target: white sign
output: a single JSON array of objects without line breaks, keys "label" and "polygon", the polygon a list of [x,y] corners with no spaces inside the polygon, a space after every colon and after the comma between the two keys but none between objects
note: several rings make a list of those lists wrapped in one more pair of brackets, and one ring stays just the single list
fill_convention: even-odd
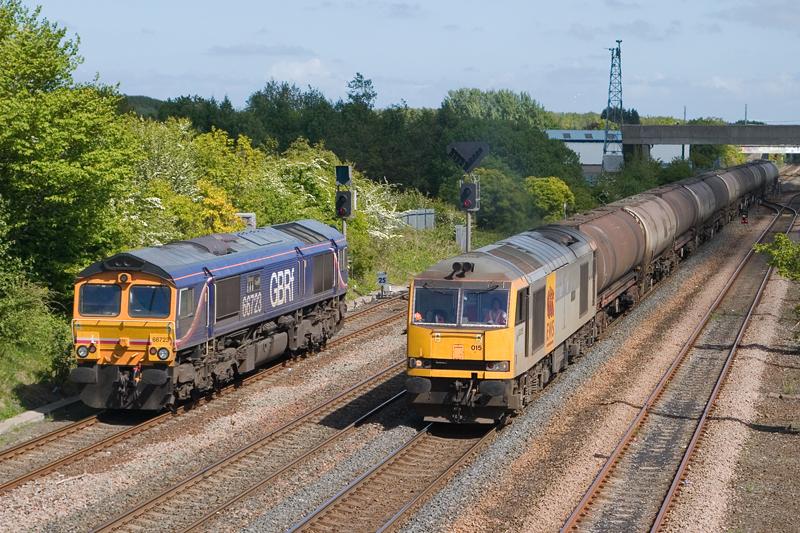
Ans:
[{"label": "white sign", "polygon": [[741,153],[752,154],[775,153],[784,153],[795,154],[800,153],[800,146],[741,146]]},{"label": "white sign", "polygon": [[377,282],[378,284],[383,286],[388,284],[388,280],[387,273],[385,272],[378,272],[377,275]]},{"label": "white sign", "polygon": [[294,268],[271,273],[270,281],[270,302],[273,308],[284,304],[293,301],[294,295],[294,283],[295,277]]}]

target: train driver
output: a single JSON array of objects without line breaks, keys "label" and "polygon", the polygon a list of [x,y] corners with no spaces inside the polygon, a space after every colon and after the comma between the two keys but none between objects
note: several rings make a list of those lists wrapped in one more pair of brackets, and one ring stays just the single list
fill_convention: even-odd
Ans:
[{"label": "train driver", "polygon": [[486,320],[485,320],[488,324],[495,325],[507,325],[507,314],[505,310],[501,309],[500,302],[498,298],[493,298],[491,304],[491,309],[487,313]]}]

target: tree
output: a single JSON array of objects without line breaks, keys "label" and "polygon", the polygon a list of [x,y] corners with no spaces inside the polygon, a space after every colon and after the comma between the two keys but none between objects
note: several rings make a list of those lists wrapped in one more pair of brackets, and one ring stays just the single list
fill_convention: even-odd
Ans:
[{"label": "tree", "polygon": [[63,295],[70,293],[74,273],[94,259],[116,249],[120,242],[120,228],[112,200],[125,195],[125,180],[130,177],[136,156],[124,118],[116,114],[120,98],[112,88],[72,82],[72,73],[81,59],[77,54],[77,42],[67,38],[65,30],[41,17],[38,9],[31,12],[18,1],[0,1],[0,153],[0,195],[8,201],[9,238],[15,242],[13,253],[29,266],[35,277]]},{"label": "tree", "polygon": [[660,163],[645,157],[635,157],[628,161],[620,172],[605,174],[598,180],[595,191],[596,196],[601,203],[608,203],[625,198],[655,187],[659,184],[658,178],[660,170]]},{"label": "tree", "polygon": [[[640,124],[640,118],[637,110],[633,108],[628,109],[622,108],[622,122],[625,124]],[[601,113],[600,118],[604,120],[610,116],[616,116],[616,114],[609,115],[610,110],[607,106]]]},{"label": "tree", "polygon": [[800,243],[793,241],[786,235],[778,232],[774,237],[773,241],[769,243],[757,244],[754,247],[755,251],[766,255],[771,266],[775,267],[780,275],[795,282],[800,281]]},{"label": "tree", "polygon": [[540,129],[554,125],[551,115],[547,113],[541,105],[526,92],[515,93],[509,90],[487,91],[471,88],[463,88],[449,91],[441,107],[448,112],[466,118],[474,118],[518,122],[523,122]]},{"label": "tree", "polygon": [[542,216],[545,222],[550,223],[555,222],[565,217],[565,214],[575,206],[575,197],[568,185],[556,177],[547,177],[541,178],[532,176],[525,179],[525,185],[528,192],[531,196],[534,204],[536,208]]},{"label": "tree", "polygon": [[534,227],[540,221],[526,192],[523,181],[507,169],[503,169],[502,162],[495,160],[486,163],[495,168],[480,168],[473,172],[480,181],[481,208],[476,217],[478,225],[482,228],[510,234]]},{"label": "tree", "polygon": [[368,109],[373,109],[377,94],[371,79],[364,78],[362,74],[357,72],[354,77],[347,85],[348,91],[347,93],[349,102],[355,105],[364,107]]}]

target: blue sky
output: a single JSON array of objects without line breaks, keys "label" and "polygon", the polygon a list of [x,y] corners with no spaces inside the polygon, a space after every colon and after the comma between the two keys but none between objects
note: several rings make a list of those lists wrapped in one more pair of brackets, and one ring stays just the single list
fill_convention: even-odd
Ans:
[{"label": "blue sky", "polygon": [[600,111],[606,103],[610,45],[622,38],[624,105],[647,115],[681,115],[686,104],[688,116],[718,116],[732,121],[743,117],[745,104],[749,105],[749,118],[776,123],[800,123],[800,3],[796,0],[755,0],[646,2],[642,0],[563,0],[559,2],[451,0],[403,1],[322,0],[213,2],[204,0],[136,1],[89,0],[26,2],[29,6],[42,5],[43,15],[79,35],[84,62],[75,77],[84,82],[96,76],[106,83],[118,83],[122,92],[164,98],[185,94],[221,97],[227,95],[237,107],[245,104],[247,96],[273,78],[316,87],[333,99],[344,96],[346,83],[358,71],[374,81],[380,107],[405,100],[411,106],[437,107],[449,89],[465,87],[527,91],[547,108],[558,111]]}]

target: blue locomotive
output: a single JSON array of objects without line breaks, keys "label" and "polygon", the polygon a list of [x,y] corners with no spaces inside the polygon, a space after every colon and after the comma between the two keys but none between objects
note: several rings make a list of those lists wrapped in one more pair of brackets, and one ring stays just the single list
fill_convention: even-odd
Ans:
[{"label": "blue locomotive", "polygon": [[76,279],[72,331],[77,364],[70,379],[82,385],[81,400],[91,407],[142,410],[158,410],[182,400],[196,398],[286,353],[295,354],[320,348],[342,327],[347,287],[347,244],[343,235],[333,228],[315,220],[303,220],[234,233],[212,235],[121,253],[87,267]]}]

